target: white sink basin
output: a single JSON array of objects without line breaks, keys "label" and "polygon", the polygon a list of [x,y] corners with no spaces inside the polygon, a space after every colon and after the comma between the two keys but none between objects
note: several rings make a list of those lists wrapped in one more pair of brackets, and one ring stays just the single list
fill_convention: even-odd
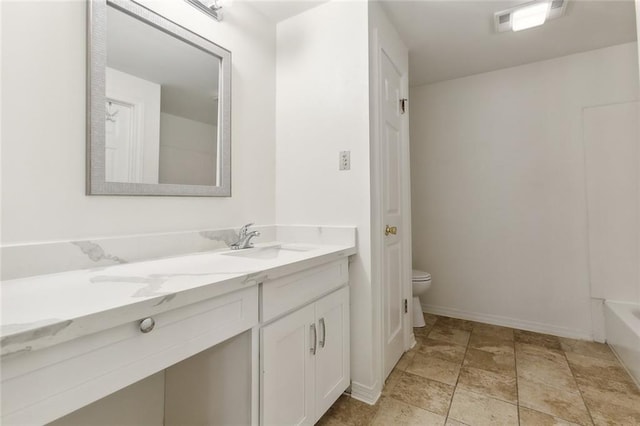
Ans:
[{"label": "white sink basin", "polygon": [[267,260],[272,259],[277,259],[294,255],[312,250],[313,248],[298,246],[291,246],[275,245],[277,246],[260,247],[245,249],[222,253],[222,255],[255,259],[263,259]]}]

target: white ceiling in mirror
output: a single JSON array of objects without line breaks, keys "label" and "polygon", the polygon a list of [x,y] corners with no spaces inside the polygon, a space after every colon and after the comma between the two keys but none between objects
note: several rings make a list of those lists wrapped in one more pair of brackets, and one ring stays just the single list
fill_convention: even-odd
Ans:
[{"label": "white ceiling in mirror", "polygon": [[493,13],[530,1],[526,0],[516,1],[426,1],[382,0],[382,5],[409,49],[409,74],[411,87],[534,62],[637,40],[633,0],[618,1],[570,0],[567,6],[566,16],[547,22],[542,26],[517,33],[509,32],[499,34],[494,31]]},{"label": "white ceiling in mirror", "polygon": [[[107,32],[107,60],[108,66],[158,84],[162,85],[161,110],[180,117],[188,118],[212,125],[217,125],[218,112],[217,107],[217,90],[213,93],[211,88],[218,88],[220,59],[195,47],[187,48],[184,42],[109,6],[106,13],[109,26],[120,30]],[[140,52],[145,52],[145,60],[135,60],[140,56]]]},{"label": "white ceiling in mirror", "polygon": [[277,23],[308,10],[328,1],[329,0],[283,0],[279,1],[267,0],[248,0],[245,2],[251,5],[270,20]]}]

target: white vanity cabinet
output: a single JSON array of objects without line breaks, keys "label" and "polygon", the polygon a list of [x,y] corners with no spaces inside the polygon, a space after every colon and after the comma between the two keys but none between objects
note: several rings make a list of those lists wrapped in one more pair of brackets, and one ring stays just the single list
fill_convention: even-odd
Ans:
[{"label": "white vanity cabinet", "polygon": [[263,314],[277,318],[262,326],[261,334],[261,424],[266,425],[283,425],[314,424],[328,409],[350,384],[349,351],[349,308],[348,265],[346,259],[282,279],[263,283],[263,304],[270,304],[272,293],[280,293],[280,300],[296,299],[299,304],[292,306],[298,309],[277,317],[276,312],[264,307]]},{"label": "white vanity cabinet", "polygon": [[93,269],[85,269],[4,281],[1,343],[0,422],[6,425],[55,423],[61,425],[100,423],[100,419],[112,419],[112,424],[136,424],[136,408],[148,407],[153,424],[314,424],[350,384],[348,257],[356,252],[354,242],[336,244],[274,244],[245,251],[200,253]]}]

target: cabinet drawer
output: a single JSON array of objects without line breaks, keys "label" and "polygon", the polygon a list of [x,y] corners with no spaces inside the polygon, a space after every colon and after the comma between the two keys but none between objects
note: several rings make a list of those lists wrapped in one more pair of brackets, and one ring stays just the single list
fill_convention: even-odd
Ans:
[{"label": "cabinet drawer", "polygon": [[261,322],[267,322],[287,312],[295,309],[339,287],[348,283],[348,259],[342,259],[337,261],[284,277],[270,281],[265,281],[262,285],[262,301]]},{"label": "cabinet drawer", "polygon": [[42,424],[53,420],[114,392],[255,326],[258,321],[258,286],[245,289],[153,316],[156,325],[150,333],[142,334],[139,321],[129,323],[41,350],[3,358],[2,399],[2,422],[8,424]]}]

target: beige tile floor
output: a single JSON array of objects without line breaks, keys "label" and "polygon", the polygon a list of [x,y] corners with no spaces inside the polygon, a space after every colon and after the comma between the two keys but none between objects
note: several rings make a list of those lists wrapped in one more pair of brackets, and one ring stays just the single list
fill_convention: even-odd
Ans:
[{"label": "beige tile floor", "polygon": [[371,406],[344,395],[335,403],[320,421],[318,425],[465,425],[474,426],[492,425],[640,425],[640,392],[607,345],[563,338],[462,320],[425,314],[426,327],[415,329],[417,345],[402,357],[388,378],[378,404]]}]

